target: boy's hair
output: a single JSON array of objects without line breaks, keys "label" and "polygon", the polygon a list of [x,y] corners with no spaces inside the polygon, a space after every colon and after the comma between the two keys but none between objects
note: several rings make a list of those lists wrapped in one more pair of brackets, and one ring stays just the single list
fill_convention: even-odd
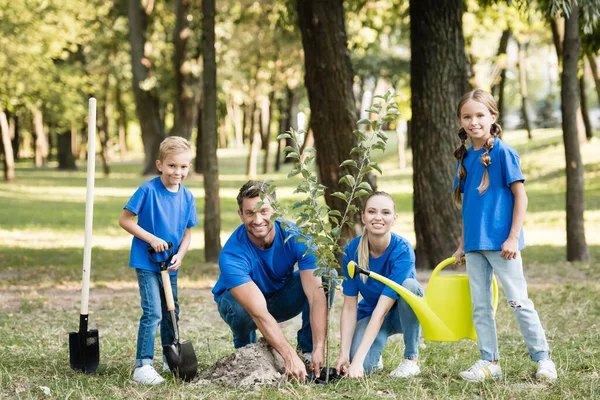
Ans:
[{"label": "boy's hair", "polygon": [[181,153],[193,150],[190,143],[187,139],[179,136],[169,136],[161,142],[159,150],[159,160],[164,161],[168,154],[173,153]]},{"label": "boy's hair", "polygon": [[239,211],[242,211],[243,203],[244,198],[252,198],[259,197],[262,193],[269,198],[272,203],[276,200],[276,195],[275,191],[268,193],[269,185],[263,181],[255,180],[250,180],[241,187],[237,196],[237,200]]},{"label": "boy's hair", "polygon": [[[458,174],[459,180],[453,194],[453,200],[457,207],[461,209],[462,203],[460,188],[461,183],[466,179],[467,173],[466,169],[462,163],[467,154],[467,149],[465,144],[468,136],[463,127],[458,131],[458,135],[461,141],[461,145],[454,151],[454,155],[459,163]],[[487,168],[491,163],[490,151],[493,149],[495,137],[500,137],[502,133],[502,127],[495,121],[491,126],[490,130],[491,136],[483,146],[485,150],[480,159],[485,168],[478,190],[481,196],[486,191],[489,185],[489,176]],[[499,117],[499,112],[496,102],[491,94],[480,89],[476,89],[463,95],[458,104],[457,111],[457,115],[460,121],[461,115],[461,109],[468,101],[472,100],[483,104],[491,114],[495,116],[497,121]]]},{"label": "boy's hair", "polygon": [[[364,229],[360,240],[357,248],[358,256],[358,263],[361,268],[368,269],[369,267],[369,252],[368,235],[368,231]],[[378,196],[382,196],[387,197],[392,200],[392,202],[394,205],[394,212],[395,210],[395,204],[393,199],[389,193],[382,191],[375,191],[368,196],[365,202],[365,209],[363,210],[363,214],[366,210],[366,206],[369,200],[373,197]],[[368,276],[363,274],[361,278],[365,283],[368,277]]]}]

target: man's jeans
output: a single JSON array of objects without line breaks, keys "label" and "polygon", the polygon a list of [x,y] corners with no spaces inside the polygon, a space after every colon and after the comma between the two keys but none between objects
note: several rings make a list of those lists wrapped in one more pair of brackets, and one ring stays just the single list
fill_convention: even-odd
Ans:
[{"label": "man's jeans", "polygon": [[[278,323],[291,319],[302,312],[302,325],[297,334],[297,341],[299,349],[303,352],[312,352],[313,344],[310,323],[310,307],[302,286],[299,271],[295,271],[285,282],[283,287],[277,291],[265,296],[268,311]],[[229,290],[221,295],[218,304],[218,310],[222,318],[232,330],[235,349],[257,342],[256,332],[257,326],[249,314],[237,301],[231,294]]]},{"label": "man's jeans", "polygon": [[502,285],[509,305],[513,311],[532,360],[537,361],[551,358],[545,334],[533,303],[528,297],[527,284],[523,272],[522,262],[520,252],[515,260],[506,260],[500,257],[501,251],[474,251],[466,253],[466,268],[469,279],[473,313],[473,321],[478,338],[478,343],[482,360],[494,361],[499,359],[497,333],[492,304],[492,290],[491,285],[493,273],[495,273]]},{"label": "man's jeans", "polygon": [[[418,358],[418,350],[421,328],[420,324],[413,310],[401,296],[388,312],[376,337],[363,362],[363,366],[366,373],[372,373],[377,367],[380,358],[389,336],[399,333],[403,333],[405,346],[404,358]],[[350,356],[351,361],[354,357],[372,316],[367,316],[357,322],[351,346]],[[423,297],[424,293],[423,289],[417,280],[408,277],[401,285],[419,297]]]},{"label": "man's jeans", "polygon": [[[155,339],[159,323],[162,346],[174,343],[174,332],[169,310],[167,310],[161,274],[146,270],[136,269],[141,301],[141,305],[143,313],[140,319],[137,342],[137,348],[135,366],[140,367],[147,364],[153,365]],[[177,288],[177,276],[170,276],[171,285],[176,309],[176,318],[178,321],[179,311]]]}]

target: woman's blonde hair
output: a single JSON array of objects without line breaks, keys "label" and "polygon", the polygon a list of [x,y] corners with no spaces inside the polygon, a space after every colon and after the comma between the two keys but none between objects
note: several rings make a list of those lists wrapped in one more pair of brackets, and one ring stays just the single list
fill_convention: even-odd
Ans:
[{"label": "woman's blonde hair", "polygon": [[[364,229],[360,240],[357,248],[358,256],[358,263],[361,268],[368,269],[369,267],[369,250],[368,231]],[[392,197],[387,192],[381,191],[375,191],[366,198],[365,205],[365,210],[364,208],[363,213],[365,212],[368,201],[372,198],[376,196],[382,196],[387,197],[392,200],[392,204],[394,204],[394,213],[395,211],[395,205]],[[361,278],[365,283],[368,277],[368,276],[363,274],[362,273]]]},{"label": "woman's blonde hair", "polygon": [[[461,145],[454,151],[454,157],[459,161],[458,176],[459,180],[453,194],[453,198],[455,205],[460,209],[462,205],[462,199],[460,189],[461,184],[466,179],[467,173],[466,169],[463,164],[463,160],[465,159],[467,154],[466,141],[468,136],[463,127],[458,131],[458,135],[461,141]],[[496,121],[491,125],[490,132],[492,136],[484,143],[483,147],[485,150],[480,159],[485,168],[478,190],[480,195],[484,194],[489,186],[489,176],[487,168],[491,163],[490,151],[494,148],[494,141],[496,137],[500,137],[502,133],[502,128]],[[483,104],[494,117],[495,115],[497,121],[499,117],[499,113],[496,102],[491,94],[480,89],[476,89],[463,95],[458,104],[457,111],[457,115],[460,121],[461,115],[461,109],[467,102],[472,100]]]}]

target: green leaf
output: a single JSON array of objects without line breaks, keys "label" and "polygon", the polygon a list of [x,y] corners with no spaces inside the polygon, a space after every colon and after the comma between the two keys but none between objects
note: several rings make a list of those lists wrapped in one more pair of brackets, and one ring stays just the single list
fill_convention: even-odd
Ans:
[{"label": "green leaf", "polygon": [[331,230],[332,237],[333,236],[335,238],[339,238],[341,235],[341,229],[340,227],[336,227]]},{"label": "green leaf", "polygon": [[370,193],[369,191],[363,189],[356,191],[354,197],[357,198],[367,195],[371,194]]},{"label": "green leaf", "polygon": [[371,126],[372,121],[371,120],[367,118],[364,118],[357,121],[357,125],[366,125]]},{"label": "green leaf", "polygon": [[372,191],[372,187],[371,186],[368,182],[364,181],[357,186],[357,189],[363,189],[368,191]]},{"label": "green leaf", "polygon": [[341,217],[342,216],[340,211],[338,210],[330,210],[328,213],[328,215],[333,216],[337,216]]},{"label": "green leaf", "polygon": [[358,168],[357,164],[355,160],[345,160],[341,165],[340,163],[340,167],[348,166],[352,166]]},{"label": "green leaf", "polygon": [[383,174],[382,170],[378,163],[374,162],[370,162],[369,165],[371,167],[376,170],[381,174]]},{"label": "green leaf", "polygon": [[284,134],[281,134],[277,136],[277,140],[288,139],[292,139],[291,135],[287,133],[282,133]]},{"label": "green leaf", "polygon": [[345,194],[340,192],[335,192],[330,195],[333,197],[335,197],[341,199],[345,201],[347,201],[347,198]]},{"label": "green leaf", "polygon": [[349,186],[354,187],[356,180],[355,182],[355,177],[352,175],[349,174],[345,176],[347,182]]}]

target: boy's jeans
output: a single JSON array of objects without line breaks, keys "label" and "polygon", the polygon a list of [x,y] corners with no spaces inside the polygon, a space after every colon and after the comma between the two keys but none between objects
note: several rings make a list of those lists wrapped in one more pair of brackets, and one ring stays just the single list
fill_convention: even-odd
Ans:
[{"label": "boy's jeans", "polygon": [[[167,345],[172,344],[174,337],[174,332],[171,320],[170,313],[167,309],[162,280],[160,273],[144,270],[136,269],[141,301],[141,305],[143,313],[140,319],[140,323],[138,333],[136,359],[135,364],[136,368],[148,364],[153,365],[155,339],[159,322],[160,324],[160,333],[162,345]],[[177,275],[170,276],[171,285],[176,309],[176,318],[178,321],[179,315],[179,310],[177,288]]]},{"label": "boy's jeans", "polygon": [[[303,352],[312,352],[313,345],[312,338],[312,331],[310,325],[310,307],[302,286],[299,271],[295,271],[285,282],[283,287],[277,291],[265,296],[268,312],[279,322],[287,321],[302,312],[302,325],[297,334],[298,347]],[[257,342],[256,331],[257,327],[250,315],[237,301],[231,294],[229,290],[221,295],[218,304],[218,310],[222,318],[232,330],[235,349]]]},{"label": "boy's jeans", "polygon": [[[418,358],[418,350],[421,328],[420,324],[413,310],[401,296],[388,312],[376,337],[364,360],[363,366],[366,373],[371,373],[376,369],[383,350],[386,344],[388,337],[394,334],[403,333],[404,337],[405,349],[404,358]],[[361,319],[357,322],[351,346],[350,355],[350,360],[353,359],[363,337],[372,316],[368,316]],[[408,277],[401,285],[419,297],[423,297],[424,293],[423,289],[417,280]]]},{"label": "boy's jeans", "polygon": [[533,303],[528,297],[527,284],[523,272],[522,262],[520,252],[515,260],[506,260],[500,257],[501,251],[475,251],[466,253],[466,268],[469,280],[473,312],[473,321],[478,338],[478,343],[482,360],[494,361],[499,359],[496,325],[492,305],[492,290],[491,285],[493,273],[495,273],[502,285],[509,305],[515,316],[532,360],[537,361],[550,358],[549,349],[544,331]]}]

